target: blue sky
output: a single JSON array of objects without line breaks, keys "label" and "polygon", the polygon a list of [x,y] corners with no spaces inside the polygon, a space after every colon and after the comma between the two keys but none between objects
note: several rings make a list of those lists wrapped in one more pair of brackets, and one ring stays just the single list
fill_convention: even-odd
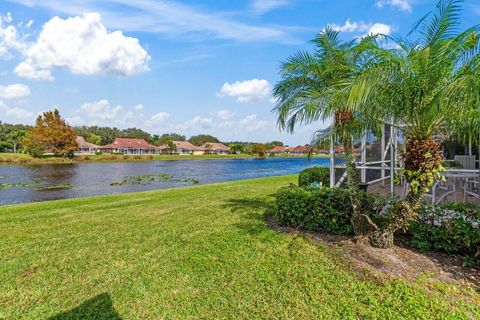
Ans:
[{"label": "blue sky", "polygon": [[[264,142],[277,139],[293,145],[308,143],[313,132],[325,124],[318,123],[300,128],[292,135],[280,131],[275,126],[270,89],[278,80],[278,63],[297,51],[309,48],[308,41],[327,25],[335,25],[346,39],[376,32],[405,35],[415,21],[434,8],[436,0],[237,0],[110,0],[104,1],[82,0],[0,0],[0,120],[12,123],[33,123],[37,113],[57,107],[72,125],[105,125],[123,128],[136,126],[152,133],[177,132],[187,135],[206,133],[217,135],[222,141],[245,140]],[[480,21],[480,1],[467,0],[461,18],[467,27]]]}]

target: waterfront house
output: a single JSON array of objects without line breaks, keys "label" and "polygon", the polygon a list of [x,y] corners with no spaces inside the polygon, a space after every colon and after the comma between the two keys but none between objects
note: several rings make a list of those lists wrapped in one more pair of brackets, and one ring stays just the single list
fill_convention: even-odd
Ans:
[{"label": "waterfront house", "polygon": [[174,144],[176,148],[177,149],[173,152],[182,155],[200,155],[204,154],[204,149],[200,147],[194,146],[194,145],[187,141],[173,141]]},{"label": "waterfront house", "polygon": [[76,137],[76,141],[78,148],[78,150],[74,153],[81,154],[94,154],[99,151],[101,147],[92,143],[87,142],[82,136],[78,136]]},{"label": "waterfront house", "polygon": [[205,154],[228,154],[229,149],[230,148],[221,143],[209,142],[207,142],[198,148],[202,149]]},{"label": "waterfront house", "polygon": [[143,139],[125,138],[116,138],[113,143],[102,147],[102,151],[108,153],[138,154],[140,155],[145,154],[160,154],[160,148],[156,146],[150,144]]},{"label": "waterfront house", "polygon": [[309,153],[312,149],[313,148],[309,145],[304,145],[306,146],[298,146],[289,150],[290,153],[292,154],[305,155]]},{"label": "waterfront house", "polygon": [[289,149],[285,147],[281,146],[276,146],[272,148],[268,150],[267,149],[267,153],[272,154],[284,154],[289,152]]}]

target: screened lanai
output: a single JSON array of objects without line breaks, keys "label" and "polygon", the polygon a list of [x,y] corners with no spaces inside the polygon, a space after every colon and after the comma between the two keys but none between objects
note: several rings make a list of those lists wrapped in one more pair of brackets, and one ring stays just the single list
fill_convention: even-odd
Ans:
[{"label": "screened lanai", "polygon": [[[371,131],[366,131],[362,138],[354,142],[354,152],[361,179],[361,187],[371,192],[394,195],[401,198],[405,196],[408,185],[400,173],[402,166],[401,155],[404,149],[404,141],[401,128],[388,125],[383,125],[379,133],[375,134]],[[436,204],[446,202],[459,202],[480,203],[480,180],[479,149],[474,142],[464,144],[453,141],[443,141],[441,136],[436,138],[442,141],[442,149],[445,160],[444,165],[447,170],[443,173],[444,181],[436,181],[425,196],[425,201]],[[330,181],[331,187],[338,187],[345,183],[346,176],[344,160],[341,154],[342,148],[331,138],[330,147]]]}]

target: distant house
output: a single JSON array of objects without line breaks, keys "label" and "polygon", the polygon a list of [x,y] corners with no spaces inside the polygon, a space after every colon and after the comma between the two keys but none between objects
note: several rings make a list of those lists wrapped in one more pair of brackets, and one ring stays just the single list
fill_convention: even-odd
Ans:
[{"label": "distant house", "polygon": [[112,144],[106,145],[102,147],[103,152],[110,153],[136,154],[160,154],[160,148],[156,146],[152,145],[148,143],[143,139],[123,138],[116,138]]},{"label": "distant house", "polygon": [[230,148],[221,143],[210,142],[206,142],[201,146],[200,147],[204,152],[206,154],[228,154],[229,149]]},{"label": "distant house", "polygon": [[289,150],[288,148],[281,146],[276,146],[272,148],[268,150],[267,149],[267,153],[272,154],[283,154],[288,152]]},{"label": "distant house", "polygon": [[204,154],[204,150],[200,147],[195,146],[189,142],[187,141],[173,141],[177,149],[173,152],[182,155],[199,155]]},{"label": "distant house", "polygon": [[173,152],[169,149],[171,148],[166,144],[164,144],[157,147],[160,149],[160,153],[163,154],[170,154]]},{"label": "distant house", "polygon": [[342,146],[335,146],[334,149],[335,153],[338,154],[343,154],[345,152],[345,148]]},{"label": "distant house", "polygon": [[312,149],[312,147],[308,145],[304,145],[306,146],[298,146],[294,148],[292,148],[288,151],[292,154],[308,154]]},{"label": "distant house", "polygon": [[77,142],[78,149],[76,153],[81,154],[94,154],[98,151],[99,151],[101,147],[97,145],[88,142],[81,136],[77,136],[76,139],[76,144]]}]

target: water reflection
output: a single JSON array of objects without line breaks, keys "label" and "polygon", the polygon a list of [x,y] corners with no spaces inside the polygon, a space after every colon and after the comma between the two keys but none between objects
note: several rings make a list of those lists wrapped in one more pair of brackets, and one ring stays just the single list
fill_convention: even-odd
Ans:
[{"label": "water reflection", "polygon": [[60,164],[24,166],[18,165],[0,165],[0,184],[21,182],[26,183],[38,181],[44,186],[72,185],[69,189],[44,190],[21,186],[0,190],[0,204],[9,204],[69,198],[150,190],[185,186],[186,182],[172,181],[156,181],[146,185],[132,185],[110,186],[114,182],[122,181],[127,176],[134,176],[167,174],[179,179],[196,179],[201,184],[297,173],[307,167],[317,165],[328,166],[328,159],[313,159],[309,162],[302,158],[288,159],[242,159],[220,160],[189,160],[167,161],[137,162],[93,163]]}]

